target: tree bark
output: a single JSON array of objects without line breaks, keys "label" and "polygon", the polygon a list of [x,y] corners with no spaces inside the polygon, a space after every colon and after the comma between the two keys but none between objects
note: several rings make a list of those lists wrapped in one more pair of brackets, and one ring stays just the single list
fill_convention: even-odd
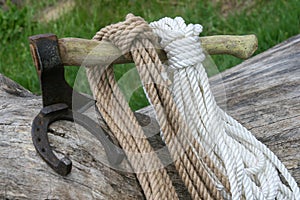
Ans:
[{"label": "tree bark", "polygon": [[[49,138],[54,150],[57,155],[67,154],[71,159],[73,163],[72,173],[65,177],[56,174],[37,154],[31,140],[31,124],[33,119],[38,113],[42,106],[40,96],[36,96],[9,79],[0,74],[0,198],[7,199],[144,199],[143,194],[134,174],[112,169],[105,164],[106,158],[101,143],[95,140],[93,136],[82,128],[65,121],[57,122],[50,127],[54,130],[49,133]],[[239,65],[211,78],[210,83],[219,105],[226,110],[228,114],[234,117],[272,150],[286,166],[299,185],[300,181],[300,78],[300,34],[276,46],[271,49],[248,60]],[[146,107],[138,112],[148,115],[153,119],[153,111],[151,107]],[[159,132],[159,128],[156,122],[152,127],[146,127],[147,131]],[[183,186],[175,172],[173,180],[179,188]],[[121,166],[126,167],[128,164],[125,159]],[[143,119],[143,114],[137,116]],[[183,188],[181,196],[184,196]]]}]

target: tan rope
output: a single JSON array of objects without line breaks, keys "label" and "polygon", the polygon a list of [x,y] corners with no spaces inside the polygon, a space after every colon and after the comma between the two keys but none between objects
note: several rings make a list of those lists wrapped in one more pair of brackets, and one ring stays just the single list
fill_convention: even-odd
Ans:
[{"label": "tan rope", "polygon": [[[206,154],[201,146],[192,136],[191,132],[186,124],[182,119],[165,82],[160,75],[164,69],[154,48],[156,43],[156,39],[147,23],[141,17],[136,17],[130,14],[126,17],[126,21],[105,27],[98,32],[93,39],[98,40],[109,40],[121,50],[127,56],[131,55],[135,63],[141,79],[150,100],[156,112],[157,118],[164,136],[165,142],[175,163],[175,166],[193,199],[222,199],[222,195],[216,187],[215,182],[207,171],[207,167],[211,170],[226,189],[226,191],[230,191],[228,180],[220,171]],[[147,199],[178,199],[177,195],[170,179],[157,156],[154,155],[153,150],[146,138],[133,113],[130,109],[119,89],[114,79],[113,69],[111,65],[106,69],[103,67],[92,67],[87,69],[87,74],[92,90],[97,101],[97,106],[104,119],[124,150],[135,172],[142,171],[141,173],[137,173],[137,177],[143,189]],[[196,156],[193,152],[189,143],[194,145],[203,162],[199,162]]]},{"label": "tan rope", "polygon": [[[95,67],[87,69],[87,74],[95,96],[97,100],[97,106],[104,119],[111,130],[115,135],[121,146],[127,154],[127,157],[137,175],[137,177],[143,189],[147,199],[178,199],[177,195],[170,179],[157,156],[155,155],[153,150],[149,143],[146,139],[142,130],[124,98],[117,86],[115,82],[112,68],[111,66],[104,70],[100,67]],[[107,30],[109,30],[111,26],[103,29],[103,33]],[[152,153],[150,157],[148,153]]]},{"label": "tan rope", "polygon": [[[129,152],[127,156],[133,168],[136,171],[142,170],[145,171],[149,168],[159,169],[158,170],[146,173],[137,173],[137,176],[143,189],[147,199],[158,199],[162,198],[171,199],[177,199],[177,197],[174,189],[170,183],[169,177],[167,176],[166,172],[160,164],[158,159],[151,157],[151,163],[145,163],[146,158],[138,157],[148,152],[152,152],[152,150],[148,143],[142,135],[139,135],[139,138],[133,136],[126,130],[129,130],[128,126],[125,125],[124,120],[119,117],[122,116],[128,117],[121,109],[120,104],[118,107],[118,102],[116,102],[116,98],[111,97],[113,94],[108,81],[107,77],[108,71],[102,74],[104,75],[101,78],[101,89],[97,95],[100,97],[98,100],[97,105],[100,111],[107,123],[109,127],[115,135],[125,152]],[[130,121],[135,123],[135,127],[131,131],[141,132],[140,127],[136,126],[135,120]],[[164,182],[168,183],[168,188],[167,189]],[[119,111],[120,114],[115,113]]]}]

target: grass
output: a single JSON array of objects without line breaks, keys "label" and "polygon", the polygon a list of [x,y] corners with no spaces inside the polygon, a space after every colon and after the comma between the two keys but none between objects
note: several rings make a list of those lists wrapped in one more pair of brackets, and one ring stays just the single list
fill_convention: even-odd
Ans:
[{"label": "grass", "polygon": [[[139,0],[117,1],[75,0],[76,5],[72,12],[67,13],[57,20],[47,23],[38,21],[42,14],[41,10],[56,4],[56,0],[44,0],[40,1],[28,0],[24,6],[18,8],[12,4],[8,4],[8,9],[4,10],[0,9],[0,73],[14,80],[33,92],[39,94],[39,83],[31,57],[28,42],[28,37],[32,35],[51,32],[56,34],[59,37],[68,37],[91,38],[101,27],[123,20],[126,14],[130,12],[141,16],[148,21],[154,21],[166,16],[172,17],[181,16],[185,19],[187,23],[200,23],[204,26],[203,36],[207,35],[228,34],[256,34],[259,42],[259,47],[256,53],[260,53],[285,40],[294,35],[299,34],[300,26],[300,0],[280,1],[261,1],[263,0],[247,1],[232,0],[224,1],[196,1],[188,0],[184,1],[166,0],[159,0],[153,1]],[[119,65],[115,67],[115,74],[117,79],[125,78],[121,76],[127,72],[127,77],[131,78],[122,82],[123,90],[128,91],[131,87],[128,80],[134,80],[138,81],[133,65]],[[220,72],[240,63],[242,60],[230,56],[222,55],[212,56]],[[134,93],[127,98],[130,99],[130,105],[134,110],[145,106],[147,102],[140,86]],[[66,71],[66,77],[71,86],[75,79],[78,68],[70,67]],[[231,6],[224,15],[224,6]],[[250,2],[248,5],[241,2]],[[220,2],[227,2],[225,5]],[[136,82],[132,85],[136,86]]]}]

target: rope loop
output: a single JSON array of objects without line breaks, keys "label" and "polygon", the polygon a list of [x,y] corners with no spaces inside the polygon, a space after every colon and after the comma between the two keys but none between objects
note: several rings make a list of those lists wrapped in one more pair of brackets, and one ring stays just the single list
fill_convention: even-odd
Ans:
[{"label": "rope loop", "polygon": [[136,16],[132,14],[128,14],[125,21],[110,25],[110,26],[105,27],[98,32],[96,34],[93,38],[93,39],[98,40],[104,40],[109,41],[111,42],[121,50],[122,54],[126,57],[130,57],[132,47],[137,40],[147,39],[151,42],[155,44],[159,43],[158,42],[158,39],[151,29],[148,24],[143,18]]}]

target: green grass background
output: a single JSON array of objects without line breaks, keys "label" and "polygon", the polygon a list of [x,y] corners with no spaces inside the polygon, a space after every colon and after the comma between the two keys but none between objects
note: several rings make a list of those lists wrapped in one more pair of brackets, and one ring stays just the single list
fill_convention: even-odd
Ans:
[{"label": "green grass background", "polygon": [[[187,23],[199,23],[203,25],[203,36],[223,34],[254,34],[258,36],[259,46],[256,54],[260,53],[292,36],[299,34],[300,28],[300,0],[269,0],[265,1],[261,0],[243,1],[236,0],[216,1],[202,1],[188,0],[184,1],[168,0],[157,0],[153,1],[139,0],[116,1],[94,0],[75,0],[76,4],[74,9],[57,20],[46,23],[38,22],[43,10],[48,7],[54,6],[58,2],[55,0],[43,0],[39,1],[29,0],[21,7],[17,7],[9,3],[5,10],[0,8],[0,73],[14,80],[33,92],[39,94],[39,85],[38,80],[29,50],[28,37],[32,35],[51,32],[56,34],[59,38],[66,37],[92,38],[96,31],[105,26],[123,20],[127,13],[132,13],[141,16],[148,22],[154,21],[166,16],[172,17],[181,16],[185,19]],[[220,72],[238,64],[243,61],[231,56],[222,55],[212,56]],[[129,97],[130,105],[134,110],[145,106],[147,102],[141,88],[135,90],[133,95]],[[126,65],[119,65],[115,67],[115,73],[117,80],[135,66],[128,64]],[[66,69],[66,77],[71,86],[75,79],[78,68],[74,67],[70,67]],[[132,77],[137,76],[133,70],[128,76],[129,79],[128,84],[132,83]],[[122,85],[127,85],[125,80]]]}]

